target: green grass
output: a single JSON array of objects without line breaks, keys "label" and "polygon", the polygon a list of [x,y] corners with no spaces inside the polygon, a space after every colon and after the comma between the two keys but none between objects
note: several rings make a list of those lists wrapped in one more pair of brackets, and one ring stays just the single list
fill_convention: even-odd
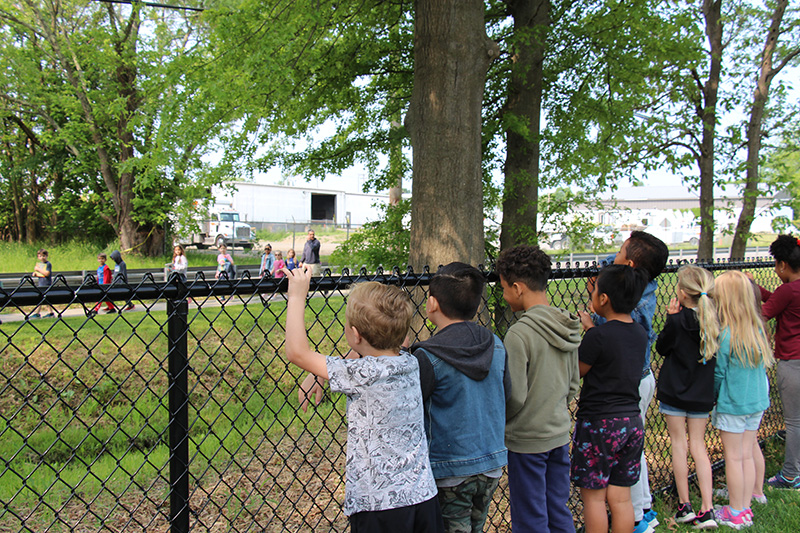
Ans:
[{"label": "green grass", "polygon": [[[98,267],[97,255],[102,252],[106,253],[109,258],[107,264],[113,268],[114,264],[110,257],[112,251],[120,248],[117,243],[102,249],[91,244],[74,241],[69,243],[50,246],[41,244],[33,245],[0,241],[0,256],[4,257],[0,265],[0,272],[7,273],[32,272],[37,259],[37,250],[43,248],[47,250],[54,272],[83,270],[94,271]],[[168,255],[147,258],[132,254],[122,254],[129,269],[137,269],[146,268],[161,271],[165,264],[173,262],[171,251]],[[186,254],[190,266],[216,266],[216,254],[205,253],[189,250]],[[244,262],[249,263],[256,261],[252,259]],[[236,257],[240,256],[241,252],[237,252]]]},{"label": "green grass", "polygon": [[[766,507],[755,503],[753,509],[755,516],[754,525],[746,531],[756,533],[780,533],[800,531],[800,491],[776,490],[765,486],[765,495],[769,498]],[[671,518],[677,510],[677,497],[673,494],[669,494],[655,497],[654,507],[659,514],[658,518],[661,524],[655,531],[670,531],[685,532],[694,531],[690,525],[680,525],[674,522]],[[766,441],[763,450],[765,456],[767,477],[776,473],[780,468],[783,460],[784,446],[783,442],[773,438]],[[700,501],[699,491],[695,485],[690,483],[690,495],[694,509],[699,509]],[[724,485],[724,471],[715,476],[715,487],[720,487]],[[714,504],[728,504],[725,500],[715,498]],[[730,529],[720,527],[721,532]]]},{"label": "green grass", "polygon": [[[0,387],[0,460],[5,466],[0,475],[0,500],[8,505],[0,513],[0,530],[14,530],[14,514],[34,513],[30,527],[43,530],[55,517],[46,507],[59,509],[78,498],[98,500],[92,505],[110,509],[118,494],[132,497],[147,488],[147,498],[157,501],[166,496],[162,480],[168,477],[167,345],[165,312],[155,312],[148,316],[131,314],[129,320],[143,320],[134,324],[112,316],[100,316],[87,323],[83,317],[68,317],[54,323],[46,335],[35,329],[45,323],[2,324],[0,331],[13,335],[2,347],[4,376],[11,376]],[[298,411],[297,386],[304,373],[282,357],[283,331],[275,319],[285,314],[285,302],[272,302],[266,309],[257,297],[247,304],[205,309],[202,314],[190,309],[190,333],[188,343],[190,358],[190,452],[193,474],[208,472],[199,482],[213,483],[215,474],[234,464],[246,464],[255,455],[271,456],[276,448],[291,449],[304,431],[319,435],[318,445],[330,443],[334,433],[324,431],[324,427],[343,428],[344,397],[338,396],[306,414]],[[307,313],[311,342],[323,353],[343,352],[346,342],[321,324],[336,324],[335,310],[342,308],[342,297],[311,300]]]},{"label": "green grass", "polygon": [[[291,231],[270,231],[266,229],[256,231],[256,238],[258,241],[273,242],[281,241],[286,239],[291,235]],[[303,234],[300,234],[301,237]]]}]

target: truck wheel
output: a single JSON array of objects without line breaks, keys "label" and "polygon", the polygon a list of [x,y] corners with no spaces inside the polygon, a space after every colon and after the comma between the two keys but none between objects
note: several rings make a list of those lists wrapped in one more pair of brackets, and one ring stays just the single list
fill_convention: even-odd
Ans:
[{"label": "truck wheel", "polygon": [[253,247],[253,243],[243,243],[242,246],[243,249],[247,250],[251,250]]},{"label": "truck wheel", "polygon": [[697,246],[699,243],[699,239],[695,237],[692,237],[689,242],[691,246]]},{"label": "truck wheel", "polygon": [[204,244],[202,243],[198,243],[197,242],[196,247],[198,250],[203,250],[207,248],[208,247]]},{"label": "truck wheel", "polygon": [[215,246],[218,248],[226,243],[225,237],[221,235],[218,235],[215,241]]}]

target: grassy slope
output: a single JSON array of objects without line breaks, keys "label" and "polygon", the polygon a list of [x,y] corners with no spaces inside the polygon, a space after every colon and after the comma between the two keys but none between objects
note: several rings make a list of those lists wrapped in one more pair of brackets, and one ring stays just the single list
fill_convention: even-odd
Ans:
[{"label": "grassy slope", "polygon": [[[0,347],[4,380],[0,394],[0,458],[7,467],[0,474],[0,501],[8,502],[8,510],[24,515],[32,511],[35,523],[43,529],[55,515],[41,504],[57,509],[80,498],[91,499],[99,494],[98,509],[111,508],[116,494],[134,494],[164,478],[167,461],[167,338],[160,324],[166,324],[165,312],[151,315],[100,316],[94,322],[79,318],[1,326],[6,342]],[[318,432],[329,416],[342,420],[344,397],[305,415],[298,414],[297,383],[303,372],[282,360],[283,329],[275,325],[285,311],[284,302],[273,302],[265,308],[256,295],[249,304],[190,311],[189,353],[191,365],[190,452],[195,472],[223,470],[237,456],[253,456],[257,451],[309,430]],[[309,335],[320,351],[335,353],[345,348],[343,336],[334,346],[321,324],[336,323],[335,310],[342,306],[342,297],[311,301],[308,313]],[[0,530],[17,522],[11,513],[0,512]],[[166,495],[160,488],[147,495],[157,501]],[[49,328],[43,343],[42,329]]]}]

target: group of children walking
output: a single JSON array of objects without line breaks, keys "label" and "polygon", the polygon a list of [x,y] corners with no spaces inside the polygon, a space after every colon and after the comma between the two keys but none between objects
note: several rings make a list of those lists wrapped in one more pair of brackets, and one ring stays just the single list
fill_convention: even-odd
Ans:
[{"label": "group of children walking", "polygon": [[[110,284],[114,280],[119,280],[127,283],[127,266],[118,250],[114,250],[111,254],[111,259],[116,263],[113,271],[106,263],[108,258],[105,253],[98,254],[97,258],[99,265],[96,272],[98,284]],[[43,290],[52,285],[52,265],[49,259],[49,252],[43,248],[37,251],[37,262],[32,273],[33,277],[37,279],[37,285]],[[47,303],[36,307],[26,319],[50,318],[56,315],[55,309]],[[118,310],[111,301],[97,303],[89,313],[90,317],[96,315],[104,303],[108,314]],[[128,303],[123,310],[131,310],[135,308],[134,304]],[[42,311],[49,311],[43,315]]]},{"label": "group of children walking", "polygon": [[[99,265],[97,269],[97,281],[99,285],[109,284],[115,281],[127,283],[127,266],[118,250],[114,250],[111,254],[111,258],[115,264],[113,271],[107,264],[108,256],[104,253],[98,254],[97,259]],[[89,316],[95,316],[105,304],[105,313],[111,313],[134,310],[135,306],[132,302],[128,302],[124,307],[118,309],[112,301],[101,301],[96,304],[93,309],[89,312]]]},{"label": "group of children walking", "polygon": [[[574,531],[573,517],[567,505],[571,483],[580,489],[586,532],[607,532],[610,524],[614,533],[651,532],[659,522],[652,508],[644,458],[644,419],[656,388],[649,358],[652,342],[664,359],[658,382],[659,411],[665,416],[672,446],[674,473],[680,504],[675,520],[703,529],[725,525],[739,530],[752,524],[751,499],[767,501],[760,491],[765,469],[755,435],[769,401],[766,368],[774,362],[765,320],[776,316],[775,352],[787,431],[786,462],[781,472],[765,483],[777,488],[800,488],[798,467],[800,346],[800,240],[782,234],[770,248],[783,284],[774,294],[758,287],[743,273],[729,270],[715,279],[706,269],[688,265],[679,268],[676,294],[668,306],[666,323],[659,336],[653,330],[657,283],[669,253],[662,241],[644,232],[633,232],[610,264],[588,283],[590,303],[578,316],[549,304],[546,289],[552,266],[549,257],[537,247],[521,246],[501,252],[496,268],[510,310],[522,313],[501,340],[489,330],[472,322],[482,299],[485,277],[475,268],[460,262],[441,267],[431,281],[425,312],[437,331],[431,338],[408,347],[405,340],[414,310],[407,295],[397,287],[372,282],[356,284],[348,296],[344,336],[352,350],[343,358],[318,354],[309,347],[304,322],[304,308],[312,272],[310,268],[282,269],[289,280],[286,338],[287,359],[310,372],[298,392],[302,408],[322,398],[321,378],[347,397],[348,436],[344,509],[353,531],[482,531],[492,495],[507,464],[513,532]],[[715,510],[711,502],[712,476],[704,439],[709,412],[723,443],[729,504]],[[700,492],[700,508],[694,513],[688,490],[688,452],[695,461]],[[573,431],[569,404],[580,392]]]}]

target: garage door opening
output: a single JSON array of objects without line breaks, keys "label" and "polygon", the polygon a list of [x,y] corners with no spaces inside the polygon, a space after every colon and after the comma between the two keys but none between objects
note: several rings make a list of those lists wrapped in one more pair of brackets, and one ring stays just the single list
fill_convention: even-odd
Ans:
[{"label": "garage door opening", "polygon": [[335,222],[336,218],[336,195],[330,194],[311,194],[311,218],[315,221],[322,221]]}]

